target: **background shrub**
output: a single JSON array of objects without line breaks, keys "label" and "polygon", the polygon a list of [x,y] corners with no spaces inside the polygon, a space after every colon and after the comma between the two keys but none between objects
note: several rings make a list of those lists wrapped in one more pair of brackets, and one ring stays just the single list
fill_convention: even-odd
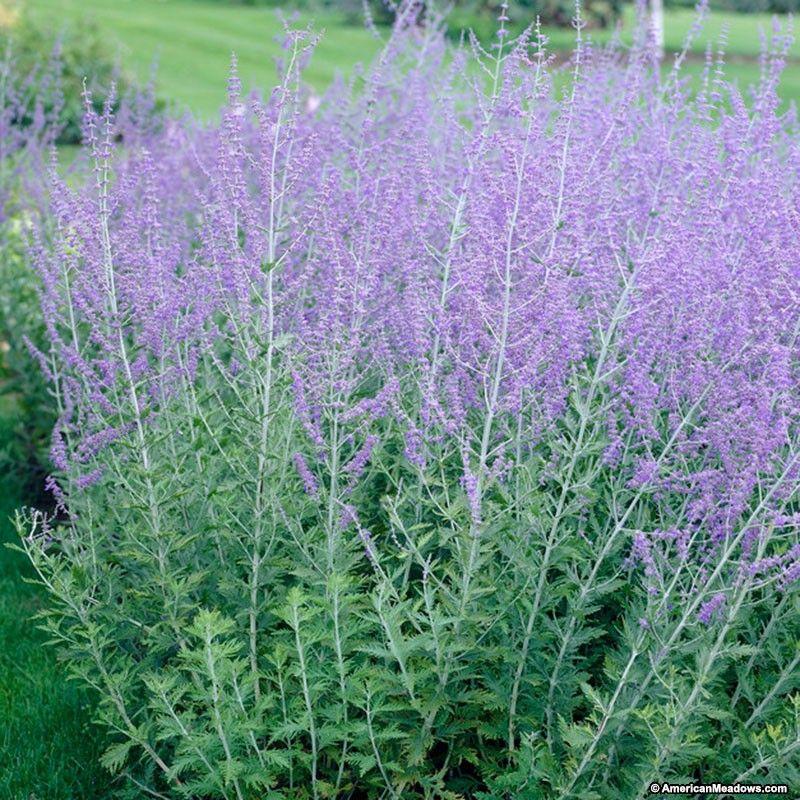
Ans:
[{"label": "background shrub", "polygon": [[[78,24],[46,27],[32,21],[28,15],[18,13],[11,24],[0,28],[0,49],[13,53],[16,68],[13,74],[19,83],[18,90],[24,92],[35,88],[47,114],[57,111],[58,133],[57,140],[59,144],[79,144],[82,138],[81,127],[84,111],[83,88],[85,80],[97,110],[101,109],[114,84],[116,98],[124,97],[132,91],[134,84],[130,77],[122,71],[108,43],[91,20],[84,20]],[[51,80],[61,89],[57,96],[43,90],[39,82],[30,83],[29,76],[38,72],[49,62],[52,73]],[[31,117],[22,117],[14,123],[25,127],[32,123]]]},{"label": "background shrub", "polygon": [[4,472],[10,478],[13,473],[28,497],[39,497],[41,503],[44,467],[47,463],[47,450],[55,416],[47,382],[27,345],[28,341],[43,346],[46,339],[34,274],[26,257],[24,239],[20,231],[20,220],[4,223],[12,230],[3,232],[2,260],[0,275],[4,288],[0,298],[0,342],[2,346],[0,366],[0,392],[16,395],[18,413],[13,433],[7,440],[11,446],[8,451],[0,455]]}]

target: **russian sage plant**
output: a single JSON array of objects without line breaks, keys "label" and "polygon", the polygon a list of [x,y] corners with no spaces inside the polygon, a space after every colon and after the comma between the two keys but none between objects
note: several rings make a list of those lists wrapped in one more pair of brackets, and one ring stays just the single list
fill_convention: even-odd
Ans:
[{"label": "russian sage plant", "polygon": [[209,128],[174,122],[117,152],[114,115],[88,111],[85,130],[94,179],[71,189],[52,176],[53,235],[35,249],[50,347],[40,355],[59,405],[51,452],[56,516],[29,511],[17,518],[26,550],[55,599],[46,623],[78,677],[98,689],[111,744],[104,760],[135,796],[206,798],[638,798],[658,779],[797,783],[800,746],[798,676],[798,396],[800,141],[794,113],[780,113],[776,88],[790,39],[777,30],[763,56],[761,80],[749,102],[724,78],[723,55],[710,53],[698,88],[689,85],[679,65],[662,77],[643,26],[631,47],[597,48],[578,28],[568,87],[557,92],[544,37],[535,29],[512,41],[502,14],[495,48],[448,49],[436,17],[404,3],[380,57],[366,70],[334,84],[321,102],[304,88],[301,74],[315,43],[309,31],[287,31],[280,81],[268,98],[243,97],[234,66],[220,123]]}]

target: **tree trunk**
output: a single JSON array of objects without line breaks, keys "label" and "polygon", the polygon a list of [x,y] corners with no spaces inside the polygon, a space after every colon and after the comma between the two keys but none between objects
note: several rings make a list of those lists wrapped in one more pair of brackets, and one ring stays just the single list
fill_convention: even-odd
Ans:
[{"label": "tree trunk", "polygon": [[659,59],[664,58],[664,15],[663,0],[649,0],[650,6],[650,23],[652,31],[653,41]]}]

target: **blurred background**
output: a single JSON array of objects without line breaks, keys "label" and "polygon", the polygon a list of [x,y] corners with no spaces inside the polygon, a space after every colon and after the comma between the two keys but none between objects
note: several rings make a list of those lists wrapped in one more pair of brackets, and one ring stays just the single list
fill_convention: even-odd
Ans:
[{"label": "blurred background", "polygon": [[[122,85],[148,82],[153,66],[157,62],[157,94],[163,102],[206,118],[215,114],[225,97],[225,77],[233,50],[237,54],[245,87],[268,87],[274,78],[273,58],[280,50],[273,38],[282,30],[277,9],[296,11],[302,24],[310,23],[325,34],[305,77],[320,92],[339,70],[346,74],[355,64],[369,59],[379,45],[364,25],[362,0],[99,0],[0,0],[0,40],[17,39],[16,49],[33,62],[49,52],[57,35],[62,37],[66,84],[70,95],[65,113],[70,117],[63,138],[74,139],[79,135],[80,83],[88,75],[99,98],[114,75]],[[761,31],[769,36],[776,21],[785,28],[800,0],[711,0],[709,17],[704,30],[693,45],[686,66],[689,76],[701,73],[707,46],[723,44],[727,74],[744,88],[758,80]],[[539,17],[553,51],[565,58],[573,46],[574,0],[509,0],[510,26],[518,32]],[[455,40],[471,28],[485,44],[493,38],[501,0],[451,0],[447,34]],[[618,29],[628,37],[636,17],[633,5],[617,0],[582,0],[587,35],[599,42],[607,41]],[[692,0],[663,0],[664,64],[671,64],[670,54],[679,50],[695,16]],[[791,47],[781,95],[786,102],[800,98],[800,47]],[[390,24],[392,13],[381,0],[367,0],[378,25]],[[659,6],[662,0],[649,0]]]}]

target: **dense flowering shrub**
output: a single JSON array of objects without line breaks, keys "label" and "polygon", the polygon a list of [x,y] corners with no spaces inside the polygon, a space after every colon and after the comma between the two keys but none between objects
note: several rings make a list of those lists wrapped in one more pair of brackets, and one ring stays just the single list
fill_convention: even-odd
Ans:
[{"label": "dense flowering shrub", "polygon": [[89,111],[85,127],[94,180],[72,189],[52,176],[53,234],[35,247],[50,348],[40,356],[54,389],[60,415],[51,441],[56,517],[31,512],[18,518],[27,551],[57,601],[47,624],[77,673],[104,697],[100,714],[115,739],[104,760],[137,796],[232,798],[637,798],[657,779],[797,782],[800,726],[798,667],[798,358],[800,250],[800,140],[794,115],[779,116],[776,88],[788,39],[776,32],[751,103],[723,78],[722,55],[710,55],[698,92],[690,91],[679,65],[662,78],[643,35],[630,49],[597,49],[578,32],[570,82],[561,95],[553,89],[544,40],[535,30],[512,42],[501,24],[495,49],[448,50],[437,21],[405,4],[382,54],[366,72],[336,84],[321,103],[302,88],[302,70],[314,47],[310,33],[288,31],[280,82],[268,99],[242,98],[234,66],[221,123],[210,130],[177,123],[115,151],[115,119]]}]

